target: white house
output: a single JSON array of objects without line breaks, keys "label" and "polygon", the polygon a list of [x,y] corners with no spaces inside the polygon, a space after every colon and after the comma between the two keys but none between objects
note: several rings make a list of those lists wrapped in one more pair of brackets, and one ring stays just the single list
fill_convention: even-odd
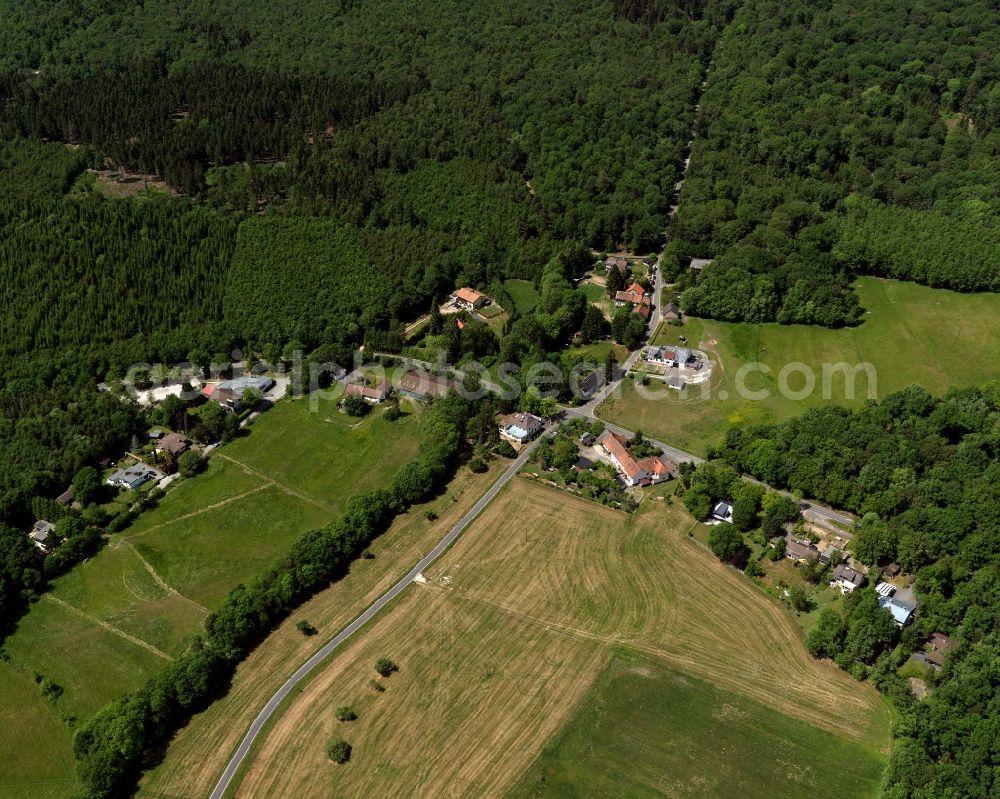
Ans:
[{"label": "white house", "polygon": [[892,596],[881,596],[878,601],[880,608],[888,610],[891,614],[895,623],[898,627],[902,627],[909,623],[915,610],[915,607]]},{"label": "white house", "polygon": [[144,463],[140,462],[125,469],[119,469],[110,475],[106,481],[108,485],[127,488],[131,490],[135,490],[151,480],[157,480],[162,479],[164,475],[160,472]]},{"label": "white house", "polygon": [[598,445],[608,456],[617,472],[627,486],[646,486],[656,484],[674,478],[677,473],[677,465],[661,456],[651,456],[637,461],[626,447],[628,440],[625,436],[606,430],[597,441]]},{"label": "white house", "polygon": [[544,425],[543,420],[539,417],[529,413],[518,412],[505,415],[501,420],[499,426],[500,437],[512,444],[515,448],[519,448],[542,432]]},{"label": "white house", "polygon": [[449,297],[451,302],[457,306],[471,312],[484,305],[490,300],[485,295],[469,287],[462,287]]}]

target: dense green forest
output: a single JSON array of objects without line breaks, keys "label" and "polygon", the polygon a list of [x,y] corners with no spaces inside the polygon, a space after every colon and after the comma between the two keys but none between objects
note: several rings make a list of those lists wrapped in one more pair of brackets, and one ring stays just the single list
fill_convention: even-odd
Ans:
[{"label": "dense green forest", "polygon": [[[858,513],[862,517],[851,548],[855,557],[872,567],[894,561],[914,575],[919,606],[914,623],[900,631],[878,606],[871,586],[848,596],[843,614],[826,608],[807,640],[814,654],[830,657],[860,679],[868,679],[894,701],[902,716],[895,725],[893,750],[882,793],[883,799],[956,797],[986,799],[1000,790],[1000,752],[996,745],[1000,712],[1000,502],[1000,387],[954,391],[939,399],[915,387],[852,411],[833,407],[810,410],[798,418],[776,426],[732,428],[712,463],[691,477],[686,502],[693,508],[731,491],[737,471]],[[960,641],[928,697],[918,703],[897,671],[933,632],[944,632]]]},{"label": "dense green forest", "polygon": [[[586,301],[568,281],[591,258],[583,246],[654,249],[660,241],[702,73],[731,3],[506,1],[494,7],[434,2],[192,2],[160,0],[139,4],[11,1],[0,14],[0,341],[0,524],[23,529],[42,513],[55,518],[66,512],[51,502],[80,471],[122,451],[154,419],[136,405],[95,389],[100,380],[115,384],[133,363],[222,363],[236,348],[269,356],[301,349],[314,361],[346,362],[363,341],[389,351],[401,347],[400,322],[420,316],[459,283],[493,289],[503,305],[502,281],[511,277],[533,281],[545,300],[534,315],[511,319],[503,354],[527,365],[556,353],[582,325]],[[45,583],[42,559],[21,541],[11,547],[0,587],[0,625],[14,619]],[[460,333],[436,318],[433,327],[455,358],[497,355],[502,345],[483,325],[471,323]]]},{"label": "dense green forest", "polygon": [[692,314],[734,320],[837,325],[859,321],[861,311],[848,283],[858,273],[882,274],[960,290],[997,290],[1000,285],[1000,250],[996,247],[1000,220],[1000,96],[995,88],[1000,77],[1000,9],[982,0],[890,0],[870,3],[761,0],[743,3],[714,53],[690,169],[670,246],[669,268],[678,273],[692,256],[715,258],[715,263],[683,296],[684,309]]}]

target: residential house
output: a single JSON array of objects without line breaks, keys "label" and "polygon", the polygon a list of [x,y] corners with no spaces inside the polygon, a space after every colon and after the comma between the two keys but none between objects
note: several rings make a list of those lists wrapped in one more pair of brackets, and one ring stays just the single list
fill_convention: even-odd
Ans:
[{"label": "residential house", "polygon": [[733,507],[731,501],[720,501],[712,508],[712,517],[719,521],[730,523],[732,522],[733,514]]},{"label": "residential house", "polygon": [[676,304],[671,302],[662,307],[662,319],[669,321],[679,320],[681,316],[681,309]]},{"label": "residential house", "polygon": [[831,585],[839,588],[842,593],[850,592],[864,584],[866,575],[844,563],[837,566],[834,572],[834,578]]},{"label": "residential house", "polygon": [[825,564],[829,564],[841,556],[841,549],[829,544],[819,552],[819,561]]},{"label": "residential house", "polygon": [[63,493],[56,497],[56,502],[67,505],[71,504],[74,499],[74,492],[71,484]]},{"label": "residential house", "polygon": [[646,301],[633,307],[633,312],[645,319],[648,320],[651,312],[651,307],[646,297]]},{"label": "residential house", "polygon": [[39,520],[34,523],[32,530],[27,534],[34,545],[44,554],[48,554],[56,540],[54,536],[55,532],[55,525],[48,521],[44,520]]},{"label": "residential house", "polygon": [[225,409],[237,414],[244,409],[243,402],[243,396],[248,389],[253,389],[262,395],[274,387],[276,383],[273,377],[246,375],[216,384],[206,385],[202,390],[203,395],[216,402]]},{"label": "residential house", "polygon": [[105,480],[108,485],[135,490],[151,480],[160,480],[164,475],[158,470],[153,468],[142,462],[139,462],[125,469],[118,469]]},{"label": "residential house", "polygon": [[388,382],[384,379],[373,387],[363,383],[350,383],[345,386],[344,396],[359,396],[364,400],[370,404],[379,404],[385,401],[385,400],[391,392],[391,388]]},{"label": "residential house", "polygon": [[478,291],[469,287],[462,287],[450,296],[451,302],[456,306],[471,312],[481,307],[489,302],[489,298],[485,295]]},{"label": "residential house", "polygon": [[941,633],[935,632],[931,636],[928,642],[928,647],[929,651],[924,656],[925,661],[938,671],[942,668],[947,652],[953,648],[957,643],[957,641]]},{"label": "residential house", "polygon": [[700,272],[712,263],[712,259],[700,258],[692,258],[689,264],[690,269]]},{"label": "residential house", "polygon": [[581,380],[579,386],[579,395],[584,399],[590,399],[604,384],[604,375],[602,369],[594,369]]},{"label": "residential house", "polygon": [[785,553],[785,557],[797,562],[803,562],[820,555],[817,548],[810,541],[792,538],[789,538],[786,543]]},{"label": "residential house", "polygon": [[410,371],[403,375],[397,387],[397,391],[411,398],[425,401],[435,397],[440,398],[446,397],[451,390],[457,388],[457,384],[453,381],[424,372]]},{"label": "residential house", "polygon": [[669,368],[690,367],[696,363],[697,359],[693,351],[687,348],[674,346],[648,347],[645,356],[648,362],[664,365]]},{"label": "residential house", "polygon": [[634,282],[624,290],[616,292],[615,299],[615,307],[623,307],[628,304],[637,305],[649,305],[651,300],[644,288],[639,284]]},{"label": "residential house", "polygon": [[629,268],[628,261],[626,258],[618,256],[608,256],[605,261],[605,266],[607,270],[615,269],[624,274]]},{"label": "residential house", "polygon": [[894,596],[879,597],[878,603],[881,608],[889,611],[898,627],[902,627],[909,623],[915,610],[915,606],[901,600]]},{"label": "residential house", "polygon": [[896,562],[891,562],[882,568],[882,572],[885,577],[893,578],[899,575],[901,570],[900,566]]},{"label": "residential house", "polygon": [[676,465],[662,456],[651,456],[637,461],[627,447],[629,438],[607,429],[597,441],[598,446],[607,454],[617,472],[627,486],[648,485],[656,484],[676,477],[677,471]]},{"label": "residential house", "polygon": [[544,425],[543,420],[539,417],[529,413],[518,412],[505,415],[501,418],[499,426],[500,437],[512,444],[515,448],[519,448],[536,437],[542,432]]},{"label": "residential house", "polygon": [[192,442],[184,436],[178,433],[171,433],[162,437],[155,447],[157,453],[166,453],[175,458],[182,454],[190,448]]}]

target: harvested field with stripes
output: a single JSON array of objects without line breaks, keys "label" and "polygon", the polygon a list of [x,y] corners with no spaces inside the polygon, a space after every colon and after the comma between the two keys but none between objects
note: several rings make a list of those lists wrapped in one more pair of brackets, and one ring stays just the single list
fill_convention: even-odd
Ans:
[{"label": "harvested field with stripes", "polygon": [[[680,504],[649,499],[633,517],[524,479],[509,486],[417,586],[343,651],[295,698],[259,745],[236,793],[238,797],[343,795],[496,796],[510,789],[573,713],[616,652],[632,652],[799,722],[880,758],[888,744],[889,710],[873,689],[807,654],[795,625],[786,612],[735,571],[719,563],[688,533],[693,523]],[[333,736],[346,738],[355,747],[349,764],[337,767],[325,760],[324,746]],[[371,692],[374,661],[384,655],[399,664],[400,671],[384,681],[385,693]],[[348,724],[335,721],[334,710],[340,705],[352,705],[360,718]]]}]

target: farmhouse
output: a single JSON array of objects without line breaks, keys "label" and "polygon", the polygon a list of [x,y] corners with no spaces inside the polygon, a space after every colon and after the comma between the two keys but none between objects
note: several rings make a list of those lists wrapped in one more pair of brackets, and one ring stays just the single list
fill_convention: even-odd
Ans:
[{"label": "farmhouse", "polygon": [[473,311],[488,303],[489,299],[483,294],[476,290],[469,287],[462,287],[449,297],[452,303],[456,306],[468,311]]},{"label": "farmhouse", "polygon": [[651,300],[644,288],[639,284],[634,282],[624,290],[616,292],[615,299],[615,307],[623,307],[628,304],[637,305],[649,305]]},{"label": "farmhouse", "polygon": [[425,401],[435,397],[440,398],[446,397],[450,391],[458,385],[450,380],[436,376],[426,372],[409,371],[401,377],[397,390],[402,394],[411,398]]},{"label": "farmhouse", "polygon": [[733,516],[733,507],[731,502],[727,501],[720,501],[712,508],[712,517],[717,520],[724,522],[731,523]]},{"label": "farmhouse", "polygon": [[785,557],[797,562],[806,561],[813,557],[818,557],[818,551],[816,547],[808,541],[799,539],[789,538],[786,544],[785,553]]},{"label": "farmhouse", "polygon": [[681,315],[681,309],[675,303],[667,303],[662,310],[662,318],[668,321],[678,320]]},{"label": "farmhouse", "polygon": [[189,449],[191,445],[191,441],[182,435],[177,433],[171,433],[162,437],[157,444],[155,449],[157,453],[166,453],[175,458]]},{"label": "farmhouse", "polygon": [[144,463],[140,462],[125,469],[118,469],[107,478],[106,483],[112,486],[135,490],[151,480],[159,480],[165,475]]},{"label": "farmhouse", "polygon": [[843,563],[836,567],[831,585],[839,588],[842,593],[850,592],[864,584],[865,580],[865,575],[859,571]]},{"label": "farmhouse", "polygon": [[515,448],[519,448],[537,436],[543,430],[543,422],[541,418],[529,413],[519,412],[505,415],[501,420],[499,426],[500,437],[512,444]]},{"label": "farmhouse", "polygon": [[915,610],[915,607],[893,596],[885,596],[878,599],[880,608],[888,610],[892,616],[894,621],[898,627],[902,627],[909,623]]},{"label": "farmhouse", "polygon": [[608,456],[617,472],[628,486],[655,484],[676,477],[677,466],[661,456],[653,456],[637,461],[627,449],[628,437],[606,430],[597,441],[598,445]]},{"label": "farmhouse", "polygon": [[375,386],[370,386],[360,383],[350,383],[345,386],[344,396],[359,396],[367,402],[371,404],[379,404],[383,402],[390,393],[391,388],[386,380],[383,380]]},{"label": "farmhouse", "polygon": [[44,554],[48,554],[54,542],[55,525],[48,521],[44,520],[39,520],[34,523],[32,530],[27,534],[34,545]]}]

